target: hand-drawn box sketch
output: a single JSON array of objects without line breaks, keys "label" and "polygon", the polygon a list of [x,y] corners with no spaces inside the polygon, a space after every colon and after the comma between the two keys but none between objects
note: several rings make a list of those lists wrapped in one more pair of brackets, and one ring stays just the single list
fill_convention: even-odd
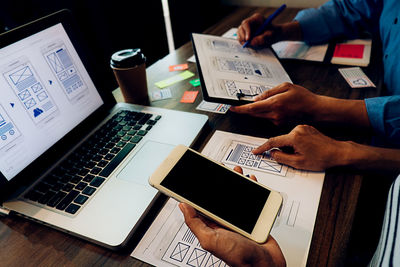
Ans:
[{"label": "hand-drawn box sketch", "polygon": [[59,40],[49,44],[44,48],[42,50],[43,55],[50,67],[50,68],[60,84],[63,89],[66,96],[67,96],[68,100],[72,102],[78,98],[82,93],[88,89],[81,76],[73,59],[66,46],[62,41]]},{"label": "hand-drawn box sketch", "polygon": [[21,135],[20,131],[17,128],[15,124],[6,112],[2,105],[0,105],[0,149],[1,149],[12,142]]},{"label": "hand-drawn box sketch", "polygon": [[221,260],[202,248],[198,240],[195,236],[186,225],[187,224],[182,223],[180,228],[177,232],[174,238],[169,245],[162,258],[162,260],[177,266],[203,267],[207,267],[216,266],[223,267],[227,266],[226,263]]},{"label": "hand-drawn box sketch", "polygon": [[32,120],[37,124],[53,113],[58,110],[58,108],[40,78],[31,62],[27,58],[23,57],[9,63],[3,70],[3,75]]},{"label": "hand-drawn box sketch", "polygon": [[243,82],[231,80],[220,80],[219,82],[219,86],[224,89],[225,89],[229,96],[235,96],[238,94],[236,93],[241,93],[245,95],[242,99],[249,100],[253,99],[253,97],[259,95],[268,90],[274,87],[273,85],[262,84],[250,83]]},{"label": "hand-drawn box sketch", "polygon": [[256,148],[256,146],[236,141],[232,141],[223,158],[222,163],[232,164],[240,166],[244,168],[252,169],[258,171],[264,172],[271,173],[282,176],[286,176],[288,166],[280,164],[273,160],[268,152],[265,152],[259,155],[253,155],[252,150]]}]

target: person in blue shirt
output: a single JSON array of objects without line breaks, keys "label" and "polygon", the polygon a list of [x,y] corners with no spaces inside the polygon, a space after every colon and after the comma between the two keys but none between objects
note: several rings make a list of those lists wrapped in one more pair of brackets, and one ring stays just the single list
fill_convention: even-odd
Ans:
[{"label": "person in blue shirt", "polygon": [[[396,145],[400,145],[400,68],[397,63],[400,52],[396,48],[400,41],[400,26],[398,20],[400,13],[400,0],[331,0],[317,9],[307,9],[299,12],[294,21],[279,25],[274,25],[250,42],[253,47],[262,46],[283,40],[303,40],[310,44],[317,44],[336,37],[355,38],[364,31],[368,31],[372,34],[379,34],[382,41],[384,68],[384,80],[389,95],[362,100],[346,100],[313,94],[306,88],[288,83],[282,84],[257,97],[254,103],[236,107],[232,107],[232,111],[266,118],[279,125],[295,118],[300,122],[306,117],[317,122],[328,122],[346,124],[367,129],[373,129],[375,133]],[[252,152],[256,154],[274,147],[291,146],[294,152],[289,154],[278,150],[272,151],[272,157],[277,161],[299,169],[314,170],[323,170],[335,166],[348,166],[358,169],[394,170],[400,172],[400,149],[373,147],[349,141],[338,141],[325,136],[312,126],[298,125],[288,134],[271,138]],[[285,266],[286,262],[278,243],[270,236],[266,243],[258,244],[238,234],[225,229],[204,218],[188,205],[181,202],[179,206],[184,216],[186,223],[199,240],[202,247],[219,257],[231,266]],[[400,266],[400,174],[392,185],[389,193],[384,221],[380,240],[374,256],[370,262],[370,266]],[[238,31],[238,38],[242,44],[250,38],[250,34],[263,22],[264,18],[260,14],[256,14],[243,21]]]},{"label": "person in blue shirt", "polygon": [[[386,96],[357,100],[346,100],[317,95],[300,86],[286,83],[276,87],[257,97],[255,103],[231,108],[233,112],[244,113],[264,117],[279,125],[293,118],[300,120],[305,117],[316,122],[323,122],[341,123],[373,130],[379,136],[396,146],[400,146],[400,69],[398,61],[400,54],[398,47],[400,43],[400,1],[390,0],[333,0],[326,3],[317,9],[307,9],[299,12],[292,22],[273,26],[262,34],[252,39],[251,46],[260,47],[282,40],[302,40],[309,44],[323,43],[335,38],[355,39],[367,31],[374,36],[379,36],[382,42],[384,70],[384,81],[387,91]],[[238,39],[242,44],[249,39],[252,32],[261,25],[264,19],[262,15],[256,14],[243,21],[238,31]]]}]

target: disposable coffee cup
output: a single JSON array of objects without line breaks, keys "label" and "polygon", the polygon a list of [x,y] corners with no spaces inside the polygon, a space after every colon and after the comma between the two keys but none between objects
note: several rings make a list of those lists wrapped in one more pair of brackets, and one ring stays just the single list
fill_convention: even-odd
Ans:
[{"label": "disposable coffee cup", "polygon": [[113,71],[121,91],[124,99],[128,103],[147,105],[149,102],[146,73],[146,58],[143,54],[140,49],[127,49],[116,52],[112,56],[110,62],[111,67]]}]

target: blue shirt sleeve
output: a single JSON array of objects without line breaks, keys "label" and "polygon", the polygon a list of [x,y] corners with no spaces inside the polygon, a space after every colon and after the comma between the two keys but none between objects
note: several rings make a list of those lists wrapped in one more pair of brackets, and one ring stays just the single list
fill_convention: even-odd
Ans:
[{"label": "blue shirt sleeve", "polygon": [[374,34],[379,32],[379,19],[382,9],[382,0],[330,0],[315,10],[315,8],[307,9],[300,11],[295,18],[300,23],[303,35],[303,40],[309,44],[316,44],[326,42],[333,38],[339,38],[354,39],[364,32],[369,32]]},{"label": "blue shirt sleeve", "polygon": [[393,96],[387,96],[371,98],[364,100],[365,102],[369,118],[371,125],[379,136],[383,137],[388,140],[393,144],[400,145],[400,95],[395,95]]}]

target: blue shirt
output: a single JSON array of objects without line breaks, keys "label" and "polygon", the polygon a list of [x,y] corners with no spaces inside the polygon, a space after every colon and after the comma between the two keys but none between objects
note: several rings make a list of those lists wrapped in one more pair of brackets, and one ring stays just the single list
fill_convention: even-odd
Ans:
[{"label": "blue shirt", "polygon": [[299,21],[303,32],[303,37],[304,41],[310,44],[314,44],[326,42],[333,38],[343,38],[352,39],[357,38],[362,32],[369,32],[375,35],[379,34],[382,41],[384,70],[384,82],[390,95],[386,96],[365,99],[365,102],[370,122],[376,134],[385,138],[390,142],[400,146],[400,37],[400,0],[332,0],[316,9],[312,8],[301,11],[297,14],[295,20]]}]

